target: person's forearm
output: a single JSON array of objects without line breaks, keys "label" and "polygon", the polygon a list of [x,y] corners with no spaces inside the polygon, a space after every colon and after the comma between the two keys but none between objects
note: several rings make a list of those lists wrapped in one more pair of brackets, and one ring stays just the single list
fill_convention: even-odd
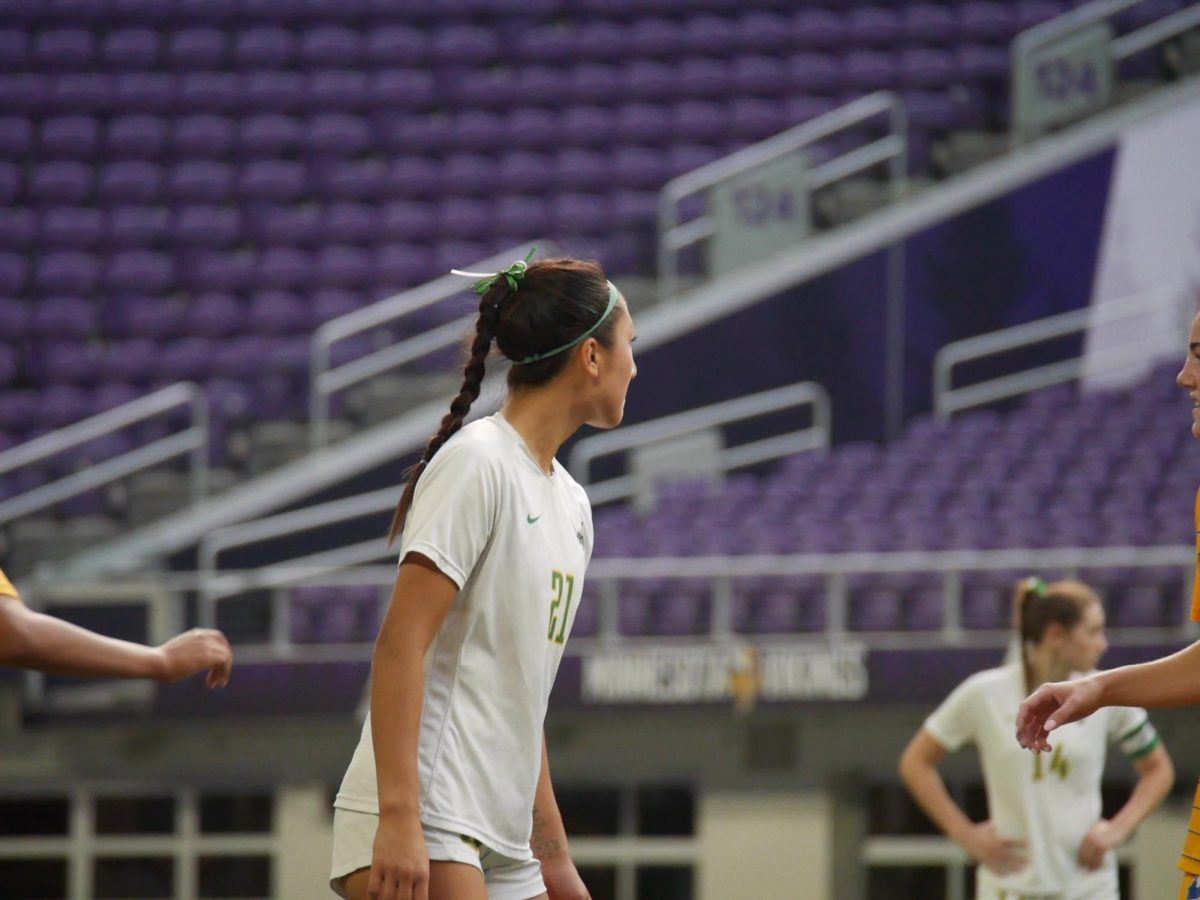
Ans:
[{"label": "person's forearm", "polygon": [[1145,818],[1159,806],[1171,789],[1174,779],[1173,765],[1169,761],[1141,774],[1128,800],[1110,822],[1118,828],[1123,840],[1127,838]]},{"label": "person's forearm", "polygon": [[403,640],[389,641],[385,633],[381,634],[373,656],[371,694],[371,721],[380,811],[381,815],[415,815],[419,813],[419,778],[417,769],[418,745],[424,681],[423,658],[420,649]]},{"label": "person's forearm", "polygon": [[542,746],[541,767],[535,795],[532,829],[530,843],[531,850],[539,861],[545,862],[568,854],[568,847],[564,824],[554,794],[550,774],[546,744],[543,736]]},{"label": "person's forearm", "polygon": [[0,663],[54,674],[98,676],[162,678],[167,663],[158,649],[97,634],[57,618],[32,611],[14,598],[0,598]]},{"label": "person's forearm", "polygon": [[1200,703],[1200,641],[1172,655],[1146,663],[1126,666],[1100,673],[1095,676],[1101,687],[1101,706],[1114,706],[1167,707]]},{"label": "person's forearm", "polygon": [[974,823],[961,810],[949,794],[937,769],[917,762],[907,762],[901,767],[900,774],[911,795],[920,807],[947,837],[961,844]]}]

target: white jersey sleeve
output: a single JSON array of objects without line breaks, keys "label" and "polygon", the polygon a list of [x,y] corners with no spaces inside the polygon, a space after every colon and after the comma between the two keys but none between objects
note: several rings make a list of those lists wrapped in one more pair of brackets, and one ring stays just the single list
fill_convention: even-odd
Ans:
[{"label": "white jersey sleeve", "polygon": [[1117,745],[1123,754],[1132,762],[1150,753],[1160,742],[1160,738],[1145,709],[1138,707],[1114,707],[1109,709],[1107,732],[1109,743]]},{"label": "white jersey sleeve", "polygon": [[469,442],[450,442],[436,454],[419,479],[402,538],[400,561],[411,551],[427,556],[461,591],[492,536],[501,499],[502,475],[496,460]]},{"label": "white jersey sleeve", "polygon": [[976,740],[979,732],[978,714],[980,707],[977,696],[977,678],[973,675],[957,687],[926,720],[924,727],[948,752],[955,752],[965,745]]}]

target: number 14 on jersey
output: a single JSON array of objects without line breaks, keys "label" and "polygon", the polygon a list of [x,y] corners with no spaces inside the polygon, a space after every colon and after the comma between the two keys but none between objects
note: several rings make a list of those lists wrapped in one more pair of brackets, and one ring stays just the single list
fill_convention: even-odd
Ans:
[{"label": "number 14 on jersey", "polygon": [[[1054,749],[1049,761],[1049,773],[1058,775],[1062,779],[1066,779],[1069,772],[1069,763],[1063,753],[1062,747],[1059,743]],[[1034,754],[1034,764],[1033,781],[1040,781],[1043,777],[1043,754]]]}]

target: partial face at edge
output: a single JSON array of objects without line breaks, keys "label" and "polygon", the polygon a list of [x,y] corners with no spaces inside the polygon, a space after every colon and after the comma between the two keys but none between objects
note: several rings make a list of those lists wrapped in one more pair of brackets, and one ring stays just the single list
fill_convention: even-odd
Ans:
[{"label": "partial face at edge", "polygon": [[596,342],[597,361],[599,368],[596,384],[597,391],[588,424],[602,428],[612,428],[619,424],[623,418],[625,402],[629,384],[637,374],[637,368],[633,356],[632,345],[636,338],[636,331],[624,297],[620,295],[611,314],[614,318],[611,346],[606,348]]},{"label": "partial face at edge", "polygon": [[1192,402],[1192,421],[1191,430],[1194,437],[1200,438],[1200,314],[1193,319],[1188,336],[1188,351],[1182,368],[1176,378],[1177,385],[1187,391]]}]

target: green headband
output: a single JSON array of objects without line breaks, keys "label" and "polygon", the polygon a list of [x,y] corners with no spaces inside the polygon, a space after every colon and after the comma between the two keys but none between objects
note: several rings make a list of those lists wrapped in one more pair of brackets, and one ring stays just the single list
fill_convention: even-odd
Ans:
[{"label": "green headband", "polygon": [[1044,597],[1047,592],[1047,586],[1045,581],[1041,577],[1033,576],[1027,579],[1028,589],[1035,597],[1040,598]]},{"label": "green headband", "polygon": [[602,314],[594,324],[572,341],[545,352],[528,356],[521,359],[512,361],[512,365],[523,365],[541,361],[565,351],[579,344],[594,332],[606,319],[616,304],[619,294],[615,286],[609,280],[608,284],[609,297],[607,305]]}]

